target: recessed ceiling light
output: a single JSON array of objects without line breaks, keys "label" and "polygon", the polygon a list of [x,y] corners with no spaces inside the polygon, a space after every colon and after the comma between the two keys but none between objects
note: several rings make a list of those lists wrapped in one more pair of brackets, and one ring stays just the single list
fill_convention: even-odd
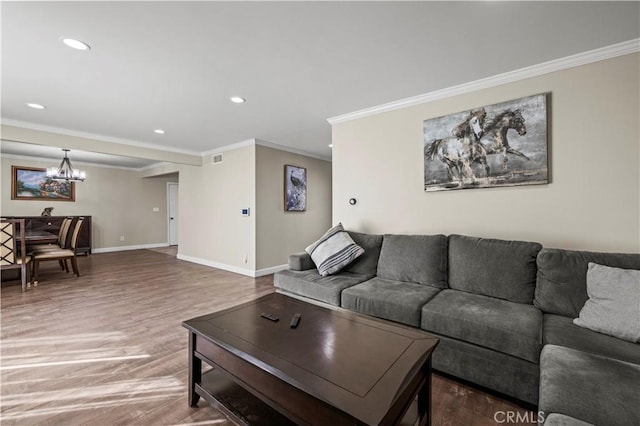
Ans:
[{"label": "recessed ceiling light", "polygon": [[231,102],[239,104],[247,102],[246,101],[246,99],[238,96],[232,96],[234,97],[230,97]]},{"label": "recessed ceiling light", "polygon": [[40,104],[34,103],[27,103],[26,105],[32,108],[37,109],[45,109],[46,107]]},{"label": "recessed ceiling light", "polygon": [[165,131],[162,129],[155,129],[154,132],[158,134],[165,134]]},{"label": "recessed ceiling light", "polygon": [[62,38],[62,42],[69,47],[79,50],[90,50],[90,46],[86,43],[82,42],[82,41],[70,38]]}]

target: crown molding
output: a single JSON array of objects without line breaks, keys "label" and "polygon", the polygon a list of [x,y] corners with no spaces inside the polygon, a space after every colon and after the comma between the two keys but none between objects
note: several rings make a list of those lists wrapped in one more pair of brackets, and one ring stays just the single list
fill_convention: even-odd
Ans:
[{"label": "crown molding", "polygon": [[191,155],[200,155],[199,152],[188,150],[162,145],[142,142],[91,133],[44,125],[12,119],[2,118],[0,123],[3,125],[11,126],[33,130],[60,134],[63,135],[96,140],[103,142],[108,142],[112,143],[162,151],[176,153]]},{"label": "crown molding", "polygon": [[573,55],[485,78],[412,97],[407,98],[333,117],[326,119],[330,124],[334,125],[374,115],[416,105],[443,99],[526,79],[609,59],[629,54],[640,52],[640,38],[608,46]]},{"label": "crown molding", "polygon": [[176,163],[172,163],[164,161],[161,161],[163,162],[154,163],[140,168],[139,171],[145,171],[159,167],[172,166],[176,166]]},{"label": "crown molding", "polygon": [[[60,157],[43,157],[37,156],[23,155],[0,153],[0,158],[34,161],[43,162],[56,162],[56,164],[60,161]],[[103,164],[91,162],[73,160],[74,165],[88,166],[102,168],[115,169],[139,172],[144,170],[146,168],[154,165],[146,166],[141,168],[122,166]]]},{"label": "crown molding", "polygon": [[205,151],[200,154],[204,157],[210,155],[222,153],[229,151],[251,146],[262,146],[299,155],[325,161],[331,161],[330,158],[322,156],[302,150],[254,138],[240,142],[209,150]]},{"label": "crown molding", "polygon": [[323,156],[298,149],[274,143],[258,139],[256,139],[256,145],[258,145],[282,151],[288,152],[294,154],[312,158],[320,160],[325,161],[331,162],[331,158],[327,156]]},{"label": "crown molding", "polygon": [[256,141],[255,139],[249,139],[247,140],[228,145],[223,146],[218,148],[214,148],[200,153],[198,154],[204,157],[209,155],[222,153],[247,147],[255,145]]}]

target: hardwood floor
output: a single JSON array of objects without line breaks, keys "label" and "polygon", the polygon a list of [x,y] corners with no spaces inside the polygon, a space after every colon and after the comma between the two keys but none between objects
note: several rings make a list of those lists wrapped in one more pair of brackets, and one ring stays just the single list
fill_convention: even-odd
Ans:
[{"label": "hardwood floor", "polygon": [[[1,375],[0,424],[5,425],[224,425],[232,424],[219,412],[200,400],[197,409],[187,405],[187,331],[181,325],[182,321],[241,303],[273,291],[273,276],[251,278],[178,260],[173,256],[150,250],[97,254],[79,258],[80,279],[60,271],[56,263],[42,264],[40,286],[22,294],[18,280],[2,283],[0,365]],[[433,425],[496,425],[494,414],[500,412],[516,412],[526,415],[526,408],[443,376],[433,375]]]}]

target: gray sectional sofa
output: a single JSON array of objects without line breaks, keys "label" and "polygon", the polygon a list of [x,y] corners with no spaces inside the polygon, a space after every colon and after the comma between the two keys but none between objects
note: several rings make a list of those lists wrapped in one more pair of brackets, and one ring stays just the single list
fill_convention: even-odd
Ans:
[{"label": "gray sectional sofa", "polygon": [[364,248],[364,254],[335,275],[320,277],[310,256],[304,253],[290,255],[289,269],[275,273],[274,283],[277,291],[421,328],[439,337],[441,342],[432,357],[435,369],[538,406],[546,425],[615,424],[640,424],[640,345],[579,327],[572,322],[588,298],[586,290],[586,270],[589,262],[627,269],[640,269],[640,254],[593,253],[543,248],[539,243],[478,238],[459,235],[377,235],[349,232],[355,243]]},{"label": "gray sectional sofa", "polygon": [[[539,409],[547,413],[558,413],[594,425],[640,425],[640,344],[624,340],[577,326],[573,322],[588,298],[585,284],[587,267],[589,262],[625,269],[640,269],[640,255],[584,252],[544,248],[538,256],[538,276],[534,303],[543,313],[543,348],[540,358],[540,388]],[[581,424],[556,422],[552,418],[546,425]]]}]

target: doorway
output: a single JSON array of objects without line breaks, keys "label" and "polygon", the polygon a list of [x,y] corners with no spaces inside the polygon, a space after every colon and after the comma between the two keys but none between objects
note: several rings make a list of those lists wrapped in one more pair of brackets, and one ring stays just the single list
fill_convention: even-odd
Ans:
[{"label": "doorway", "polygon": [[167,210],[168,216],[168,242],[170,246],[178,245],[178,229],[179,207],[179,183],[169,182],[167,185],[167,192],[168,206]]}]

